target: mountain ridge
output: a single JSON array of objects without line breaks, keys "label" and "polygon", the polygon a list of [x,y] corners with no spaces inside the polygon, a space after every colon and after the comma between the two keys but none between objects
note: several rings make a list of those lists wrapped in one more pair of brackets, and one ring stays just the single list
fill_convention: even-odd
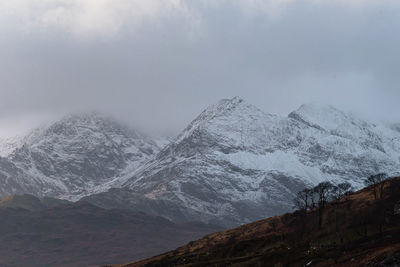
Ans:
[{"label": "mountain ridge", "polygon": [[[382,171],[392,175],[398,173],[400,164],[400,132],[392,128],[367,122],[331,106],[306,104],[286,116],[269,114],[237,97],[224,99],[207,108],[188,125],[179,135],[163,148],[159,147],[153,139],[128,130],[113,120],[92,114],[67,117],[40,131],[34,132],[24,146],[18,149],[9,157],[0,159],[0,195],[23,193],[77,200],[81,198],[107,208],[126,206],[134,210],[145,211],[149,209],[151,214],[163,216],[175,222],[199,220],[229,227],[290,211],[292,206],[291,199],[300,189],[324,181],[349,182],[358,189],[364,184],[362,178]],[[126,200],[125,205],[121,196]]]},{"label": "mountain ridge", "polygon": [[130,172],[159,151],[160,147],[149,137],[137,131],[132,130],[109,117],[95,112],[69,115],[47,126],[35,130],[25,137],[23,145],[16,149],[7,157],[1,159],[3,163],[0,167],[0,176],[5,182],[0,190],[1,195],[20,193],[29,193],[39,196],[45,196],[58,197],[76,200],[85,195],[101,190],[96,188],[109,182],[125,172]]},{"label": "mountain ridge", "polygon": [[[290,199],[302,188],[327,180],[337,183],[348,181],[358,189],[364,184],[361,178],[381,171],[394,175],[399,165],[400,143],[393,143],[391,137],[399,135],[394,131],[368,123],[329,106],[323,108],[312,105],[304,105],[286,117],[268,114],[239,98],[222,100],[206,109],[182,131],[180,135],[154,157],[134,172],[132,177],[123,182],[122,186],[142,195],[150,200],[163,200],[177,206],[191,218],[229,226],[245,223],[269,216],[276,215],[291,209],[292,204]],[[179,222],[179,218],[168,218]]]}]

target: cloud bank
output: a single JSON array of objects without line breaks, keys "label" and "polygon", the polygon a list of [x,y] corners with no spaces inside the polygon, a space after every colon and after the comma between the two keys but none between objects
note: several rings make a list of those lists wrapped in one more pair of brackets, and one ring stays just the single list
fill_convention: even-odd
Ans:
[{"label": "cloud bank", "polygon": [[246,0],[203,0],[195,1],[173,0],[0,0],[0,121],[2,129],[8,129],[13,118],[27,118],[31,121],[36,113],[39,118],[46,114],[58,114],[85,109],[96,109],[111,113],[133,124],[157,130],[164,129],[177,132],[206,106],[220,99],[239,95],[268,112],[286,114],[303,103],[322,102],[357,111],[366,116],[400,122],[398,81],[400,36],[400,5],[398,1],[346,0]]}]

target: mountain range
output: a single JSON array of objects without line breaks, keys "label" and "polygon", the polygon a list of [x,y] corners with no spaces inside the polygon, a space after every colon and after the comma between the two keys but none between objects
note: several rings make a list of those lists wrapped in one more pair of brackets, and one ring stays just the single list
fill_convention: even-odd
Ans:
[{"label": "mountain range", "polygon": [[73,200],[77,200],[82,196],[96,192],[97,187],[101,187],[119,176],[129,173],[157,153],[160,149],[159,144],[147,136],[122,125],[109,117],[95,113],[86,113],[77,115],[71,115],[49,125],[35,130],[27,136],[18,140],[13,151],[8,153],[6,157],[0,158],[0,195],[28,193],[41,197],[45,196],[56,197]]},{"label": "mountain range", "polygon": [[383,172],[393,175],[398,173],[400,161],[400,130],[395,126],[372,123],[330,106],[312,104],[304,105],[287,116],[270,115],[238,97],[222,100],[206,109],[196,118],[174,139],[164,147],[154,138],[122,125],[113,119],[94,113],[69,116],[48,126],[39,129],[22,139],[15,149],[0,159],[0,195],[28,193],[40,197],[55,197],[74,201],[82,198],[86,201],[105,209],[122,208],[145,212],[151,215],[163,216],[175,222],[201,221],[229,227],[284,213],[292,209],[292,198],[300,189],[328,180],[336,183],[348,181],[356,188],[363,186],[363,179],[372,174]]},{"label": "mountain range", "polygon": [[[100,195],[88,196],[87,200],[106,208],[111,203],[116,206],[122,205],[164,216],[174,221],[189,220],[199,220],[227,226],[233,226],[284,213],[292,209],[292,198],[301,189],[327,180],[337,183],[346,181],[351,183],[356,189],[363,186],[363,179],[372,174],[383,172],[394,174],[399,170],[400,138],[399,132],[383,125],[377,125],[364,121],[330,106],[304,105],[286,117],[268,114],[237,97],[232,99],[223,100],[205,110],[173,141],[151,159],[134,171],[129,179],[119,181],[119,186],[123,189],[115,189]],[[124,202],[118,201],[118,195],[124,195]]]}]

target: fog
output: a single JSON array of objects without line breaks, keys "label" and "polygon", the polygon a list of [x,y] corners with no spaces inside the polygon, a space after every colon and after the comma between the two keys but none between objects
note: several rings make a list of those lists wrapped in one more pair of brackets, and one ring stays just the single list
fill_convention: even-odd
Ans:
[{"label": "fog", "polygon": [[50,118],[85,110],[96,110],[109,113],[132,125],[151,131],[174,133],[179,131],[206,107],[222,98],[241,97],[267,112],[285,115],[304,103],[315,102],[325,103],[358,113],[375,120],[400,121],[400,113],[398,81],[400,66],[400,1],[324,0],[267,0],[263,1],[253,0],[201,0],[195,1],[173,0],[18,0],[12,1],[0,0],[0,137],[18,134]]}]

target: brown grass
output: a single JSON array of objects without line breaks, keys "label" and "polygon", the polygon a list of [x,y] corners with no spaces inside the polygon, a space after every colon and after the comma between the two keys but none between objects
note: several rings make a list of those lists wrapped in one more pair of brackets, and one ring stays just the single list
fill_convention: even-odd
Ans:
[{"label": "brown grass", "polygon": [[368,263],[377,263],[396,252],[400,251],[400,218],[393,215],[393,207],[400,197],[400,177],[392,179],[386,183],[384,199],[375,201],[371,186],[356,192],[348,197],[329,203],[322,213],[323,223],[320,230],[317,218],[318,214],[316,210],[305,213],[300,211],[258,221],[232,229],[208,235],[196,241],[192,242],[173,251],[148,259],[139,262],[117,265],[122,267],[157,266],[301,266],[312,261],[312,266],[358,266]]}]

